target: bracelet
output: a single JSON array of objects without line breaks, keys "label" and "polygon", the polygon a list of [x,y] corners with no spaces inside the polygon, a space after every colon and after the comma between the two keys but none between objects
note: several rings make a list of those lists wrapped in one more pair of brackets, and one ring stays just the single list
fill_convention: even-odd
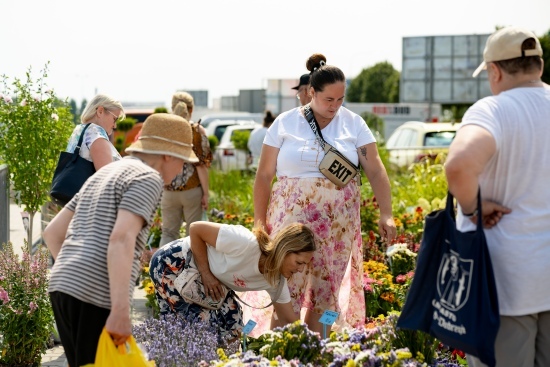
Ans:
[{"label": "bracelet", "polygon": [[471,213],[465,214],[467,213],[462,212],[462,215],[465,217],[472,217],[477,215],[478,214],[478,210],[477,208]]}]

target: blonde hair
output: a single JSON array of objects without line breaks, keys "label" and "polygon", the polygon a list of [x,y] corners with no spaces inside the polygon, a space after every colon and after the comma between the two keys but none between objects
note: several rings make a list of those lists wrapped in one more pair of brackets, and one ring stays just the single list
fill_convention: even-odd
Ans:
[{"label": "blonde hair", "polygon": [[187,106],[185,102],[178,102],[173,110],[173,114],[180,116],[187,120],[189,119],[189,114]]},{"label": "blonde hair", "polygon": [[93,119],[96,114],[96,110],[100,107],[112,112],[115,110],[120,110],[119,120],[125,119],[125,113],[122,104],[118,101],[106,95],[98,94],[87,104],[81,116],[81,122],[86,123]]},{"label": "blonde hair", "polygon": [[193,110],[194,106],[194,100],[191,94],[190,94],[186,92],[177,92],[173,94],[172,99],[172,111],[174,112],[178,102],[183,102],[187,105],[187,109],[189,113]]},{"label": "blonde hair", "polygon": [[281,274],[281,270],[285,257],[291,253],[312,252],[316,250],[314,235],[312,231],[306,226],[300,223],[293,223],[281,229],[271,241],[269,237],[262,227],[255,227],[252,231],[256,237],[262,253],[266,258],[264,265],[264,276],[269,283],[274,286],[278,284]]}]

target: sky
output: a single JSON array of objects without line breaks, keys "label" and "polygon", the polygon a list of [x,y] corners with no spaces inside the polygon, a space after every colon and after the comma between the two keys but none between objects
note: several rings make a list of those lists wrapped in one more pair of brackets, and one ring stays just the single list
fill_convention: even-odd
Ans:
[{"label": "sky", "polygon": [[46,0],[0,0],[0,28],[3,36],[0,45],[0,75],[7,75],[9,79],[23,78],[29,66],[35,78],[49,60],[47,83],[61,98],[90,99],[97,93],[106,93],[121,101],[144,102],[163,101],[168,107],[171,94],[177,90],[208,89],[211,105],[213,98],[238,94],[239,89],[259,89],[267,87],[267,79],[297,79],[306,71],[305,62],[312,53],[325,54],[328,63],[339,67],[349,79],[379,62],[387,61],[401,71],[402,37],[480,34],[490,34],[499,26],[515,25],[531,29],[538,37],[550,31],[550,0],[464,0],[451,2],[443,0],[319,0],[313,1],[291,0],[173,0],[144,1],[140,0]]}]

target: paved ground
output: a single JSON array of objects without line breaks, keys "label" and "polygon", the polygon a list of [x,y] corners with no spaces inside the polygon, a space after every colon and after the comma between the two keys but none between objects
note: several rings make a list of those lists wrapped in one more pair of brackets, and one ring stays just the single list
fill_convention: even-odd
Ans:
[{"label": "paved ground", "polygon": [[[10,238],[15,250],[21,252],[21,246],[23,246],[26,236],[20,212],[23,210],[13,203],[10,206]],[[146,300],[144,290],[140,289],[136,286],[134,293],[134,297],[132,309],[132,321],[134,325],[141,323],[146,319],[151,316],[151,311],[145,306]],[[58,367],[62,367],[66,366],[66,360],[62,346],[56,345],[55,347],[46,351],[42,358],[42,362],[41,366]],[[41,226],[41,217],[39,213],[35,215],[33,226],[33,242],[40,240]]]}]

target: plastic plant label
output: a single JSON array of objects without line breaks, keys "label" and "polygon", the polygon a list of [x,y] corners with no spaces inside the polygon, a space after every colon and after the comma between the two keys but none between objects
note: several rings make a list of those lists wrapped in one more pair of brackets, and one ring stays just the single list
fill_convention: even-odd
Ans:
[{"label": "plastic plant label", "polygon": [[248,335],[253,329],[256,325],[257,324],[255,321],[251,320],[249,320],[245,326],[244,326],[242,331],[243,335]]},{"label": "plastic plant label", "polygon": [[320,319],[319,318],[319,322],[325,325],[331,325],[335,322],[339,315],[339,313],[334,311],[329,310],[325,310]]}]

